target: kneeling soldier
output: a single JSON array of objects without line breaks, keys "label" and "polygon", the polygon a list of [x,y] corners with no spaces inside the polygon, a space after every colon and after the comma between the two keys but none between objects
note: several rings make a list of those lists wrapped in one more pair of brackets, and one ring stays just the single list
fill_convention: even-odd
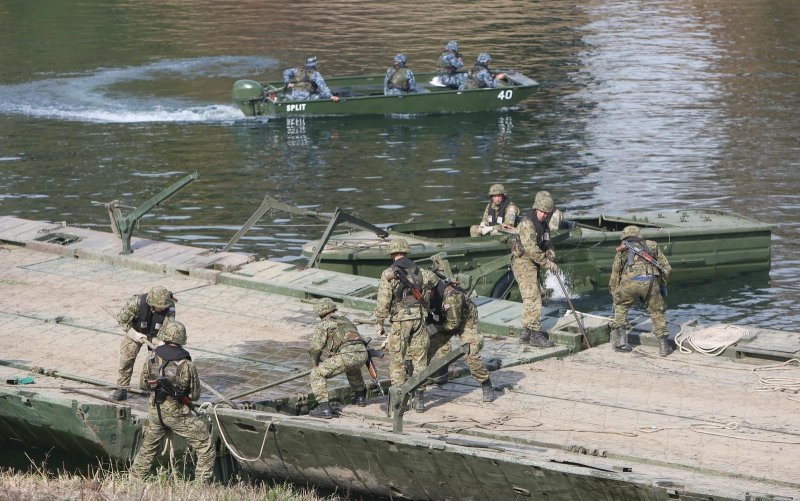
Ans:
[{"label": "kneeling soldier", "polygon": [[[310,375],[311,387],[320,406],[308,415],[329,419],[334,416],[330,406],[326,380],[344,372],[354,393],[353,403],[365,407],[366,389],[360,368],[365,366],[368,358],[366,344],[351,321],[343,315],[336,314],[337,306],[330,298],[323,298],[314,307],[315,312],[322,320],[316,327],[310,341],[309,353],[315,366]],[[321,363],[322,352],[327,348],[331,356]]]},{"label": "kneeling soldier", "polygon": [[182,348],[187,339],[185,325],[176,321],[168,321],[159,332],[159,338],[165,343],[151,352],[141,374],[140,388],[152,391],[149,403],[148,421],[145,425],[142,444],[130,470],[131,477],[142,478],[148,475],[163,440],[170,430],[184,438],[197,455],[195,479],[210,483],[213,472],[215,456],[215,450],[205,421],[196,415],[192,415],[192,401],[196,401],[200,396],[199,379],[196,368],[188,352]]},{"label": "kneeling soldier", "polygon": [[[471,374],[481,385],[483,394],[481,399],[485,402],[490,402],[495,399],[494,392],[488,371],[479,353],[483,346],[483,339],[478,330],[478,311],[476,305],[467,297],[466,293],[454,284],[441,280],[437,286],[432,303],[432,308],[438,316],[438,322],[434,324],[437,328],[437,332],[431,336],[428,351],[429,365],[433,360],[445,357],[451,352],[451,346],[450,341],[453,335],[458,336],[462,343],[469,343],[470,351],[465,360]],[[446,381],[446,369],[436,374],[436,383],[440,384]]]}]

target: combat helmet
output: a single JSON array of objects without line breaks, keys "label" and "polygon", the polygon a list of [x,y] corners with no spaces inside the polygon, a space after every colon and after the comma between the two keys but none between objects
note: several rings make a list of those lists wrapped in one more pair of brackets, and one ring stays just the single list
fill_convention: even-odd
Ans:
[{"label": "combat helmet", "polygon": [[448,42],[445,47],[445,50],[456,52],[458,52],[458,42],[454,40]]},{"label": "combat helmet", "polygon": [[552,197],[549,192],[545,191],[541,191],[536,194],[535,199],[533,205],[533,209],[539,210],[543,212],[552,213],[555,209],[555,205]]},{"label": "combat helmet", "polygon": [[183,323],[173,320],[169,320],[165,324],[159,331],[158,338],[163,341],[173,343],[178,345],[182,345],[186,344],[187,338],[186,329]]},{"label": "combat helmet", "polygon": [[326,297],[319,300],[314,306],[314,312],[321,318],[328,314],[337,310],[337,306],[332,299]]},{"label": "combat helmet", "polygon": [[146,302],[151,308],[167,309],[171,304],[171,293],[165,288],[161,286],[154,286],[147,292]]},{"label": "combat helmet", "polygon": [[501,184],[494,184],[490,186],[489,191],[489,196],[498,195],[500,195],[507,196],[507,192],[503,185]]},{"label": "combat helmet", "polygon": [[407,58],[404,54],[400,53],[394,56],[394,61],[395,63],[399,63],[404,66],[407,62]]},{"label": "combat helmet", "polygon": [[477,61],[477,64],[486,66],[490,63],[492,59],[489,53],[480,53],[477,58],[476,63]]},{"label": "combat helmet", "polygon": [[316,56],[311,56],[306,59],[304,66],[306,68],[316,68],[317,64],[317,60]]},{"label": "combat helmet", "polygon": [[640,238],[640,228],[634,225],[630,225],[625,227],[622,232],[620,239],[623,240],[627,238],[633,237]]},{"label": "combat helmet", "polygon": [[399,238],[401,239],[392,240],[388,247],[388,254],[392,255],[400,253],[408,254],[410,252],[410,248],[408,243],[405,239]]}]

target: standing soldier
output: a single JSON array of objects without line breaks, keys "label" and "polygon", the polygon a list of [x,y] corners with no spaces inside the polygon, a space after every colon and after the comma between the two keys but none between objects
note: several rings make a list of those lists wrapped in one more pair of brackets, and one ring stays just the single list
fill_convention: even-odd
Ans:
[{"label": "standing soldier", "polygon": [[175,300],[170,291],[160,286],[155,286],[150,289],[148,293],[133,296],[124,306],[116,318],[119,326],[127,333],[121,342],[117,388],[109,398],[119,401],[128,399],[128,391],[136,358],[143,344],[147,341],[152,342],[167,319],[175,319]]},{"label": "standing soldier", "polygon": [[[398,239],[390,242],[388,251],[394,263],[382,273],[377,294],[376,321],[376,334],[380,336],[384,335],[383,323],[388,317],[391,322],[391,331],[387,340],[387,347],[391,354],[390,365],[390,375],[392,386],[402,385],[409,376],[418,374],[427,367],[427,357],[429,338],[424,326],[429,313],[429,302],[430,293],[436,286],[438,279],[435,274],[426,269],[422,269],[407,257],[410,247],[405,239]],[[424,411],[424,390],[417,390],[414,399],[414,409],[419,412]]]},{"label": "standing soldier", "polygon": [[190,355],[182,346],[186,343],[187,336],[185,326],[178,321],[168,321],[159,334],[160,338],[164,343],[156,348],[149,356],[141,374],[140,387],[151,392],[147,422],[144,427],[142,444],[130,470],[131,477],[141,479],[148,475],[156,455],[162,447],[162,441],[170,430],[184,438],[197,455],[195,479],[209,483],[213,474],[215,455],[215,450],[205,421],[196,415],[192,415],[192,401],[198,400],[200,395],[199,377]]},{"label": "standing soldier", "polygon": [[528,342],[534,347],[551,347],[555,344],[547,338],[541,327],[542,300],[539,281],[542,267],[558,274],[559,268],[554,262],[555,254],[551,243],[547,219],[555,208],[551,195],[545,191],[540,191],[536,195],[532,210],[524,215],[518,227],[519,232],[512,247],[512,270],[518,283],[523,302],[521,324],[520,343]]},{"label": "standing soldier", "polygon": [[398,54],[394,57],[393,66],[387,69],[384,82],[384,95],[399,95],[417,92],[416,84],[414,74],[406,65],[407,59],[404,54]]},{"label": "standing soldier", "polygon": [[480,224],[471,226],[470,231],[470,237],[476,237],[489,234],[497,235],[500,229],[512,229],[516,226],[519,213],[518,207],[508,198],[506,190],[502,184],[493,184],[489,189],[489,193],[490,201],[486,207]]},{"label": "standing soldier", "polygon": [[466,80],[467,74],[462,70],[464,65],[462,56],[458,51],[458,42],[454,40],[449,42],[445,46],[444,51],[440,56],[437,63],[437,75],[442,85],[455,90],[462,86]]},{"label": "standing soldier", "polygon": [[[368,357],[366,345],[354,324],[344,315],[336,314],[337,306],[330,298],[323,298],[314,307],[314,312],[322,319],[315,329],[310,340],[309,353],[315,366],[310,375],[311,387],[320,406],[309,415],[329,419],[334,415],[330,407],[326,380],[344,372],[354,393],[353,403],[365,407],[366,389],[360,368],[365,366]],[[323,350],[327,348],[331,355],[324,362],[320,362]]]},{"label": "standing soldier", "polygon": [[[478,330],[478,310],[476,306],[462,289],[452,282],[441,280],[437,285],[432,304],[432,309],[439,321],[434,324],[437,328],[437,332],[431,336],[428,351],[429,362],[447,356],[451,350],[450,340],[454,335],[459,336],[461,343],[469,343],[470,351],[465,360],[471,375],[481,384],[483,402],[490,402],[494,400],[494,392],[488,371],[480,355],[480,351],[483,346],[483,339]],[[443,383],[447,377],[445,368],[437,377],[436,382]]]},{"label": "standing soldier", "polygon": [[666,358],[673,350],[669,340],[665,317],[666,305],[660,286],[666,284],[671,273],[671,267],[667,259],[654,241],[641,239],[639,226],[628,226],[623,229],[621,237],[622,243],[617,249],[612,267],[609,288],[612,295],[615,315],[611,327],[612,346],[615,351],[630,352],[631,348],[628,344],[627,331],[630,327],[627,317],[628,310],[637,299],[643,302],[651,319],[654,334],[660,343],[659,355]]}]

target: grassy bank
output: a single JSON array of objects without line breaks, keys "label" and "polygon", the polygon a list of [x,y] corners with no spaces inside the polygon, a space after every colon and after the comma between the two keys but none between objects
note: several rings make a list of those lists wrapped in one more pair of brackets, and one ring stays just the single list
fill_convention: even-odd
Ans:
[{"label": "grassy bank", "polygon": [[192,501],[231,500],[318,501],[324,499],[333,500],[339,498],[331,497],[323,498],[317,495],[313,491],[303,490],[288,485],[266,486],[240,482],[229,486],[223,485],[206,485],[174,479],[166,475],[157,476],[147,481],[130,481],[125,473],[113,472],[97,472],[91,477],[69,474],[48,475],[44,472],[25,473],[4,469],[0,473],[0,500],[78,500],[85,501],[116,500],[159,501],[192,499]]}]

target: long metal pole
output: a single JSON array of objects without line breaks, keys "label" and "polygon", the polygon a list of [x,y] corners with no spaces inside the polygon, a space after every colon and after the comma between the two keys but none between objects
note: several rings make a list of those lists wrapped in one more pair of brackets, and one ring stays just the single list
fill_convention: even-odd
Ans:
[{"label": "long metal pole", "polygon": [[585,329],[581,319],[574,307],[567,290],[559,274],[557,273],[553,273],[556,277],[559,283],[571,310],[572,311],[578,325],[584,341],[589,349],[592,347],[590,343]]}]

